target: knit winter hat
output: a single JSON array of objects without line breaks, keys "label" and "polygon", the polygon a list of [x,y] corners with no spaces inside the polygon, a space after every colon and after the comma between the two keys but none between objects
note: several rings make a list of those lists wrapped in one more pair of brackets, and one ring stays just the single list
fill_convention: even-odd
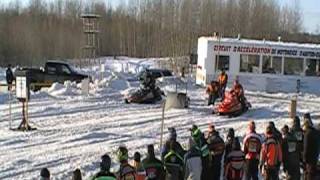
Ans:
[{"label": "knit winter hat", "polygon": [[100,169],[104,171],[106,171],[110,169],[111,165],[111,159],[109,155],[108,154],[104,154],[101,158]]},{"label": "knit winter hat", "polygon": [[50,173],[48,169],[47,168],[43,168],[42,170],[41,168],[40,177],[46,179],[50,179]]},{"label": "knit winter hat", "polygon": [[233,128],[230,128],[228,129],[227,138],[234,138],[235,137],[235,133]]},{"label": "knit winter hat", "polygon": [[134,155],[134,161],[139,162],[141,161],[141,154],[139,152],[135,152]]}]

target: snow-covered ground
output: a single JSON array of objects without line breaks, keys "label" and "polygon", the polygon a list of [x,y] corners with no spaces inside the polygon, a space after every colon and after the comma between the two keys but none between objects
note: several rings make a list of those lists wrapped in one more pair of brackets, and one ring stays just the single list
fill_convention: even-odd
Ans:
[{"label": "snow-covered ground", "polygon": [[[156,149],[159,153],[161,114],[161,104],[149,105],[125,104],[123,98],[123,93],[139,85],[135,82],[129,82],[125,79],[132,77],[145,66],[155,66],[154,60],[121,58],[123,60],[114,60],[106,58],[103,62],[106,69],[102,74],[98,73],[98,68],[83,70],[100,79],[91,84],[90,96],[82,96],[79,85],[71,83],[55,84],[50,88],[32,94],[29,110],[29,117],[32,125],[39,129],[31,132],[9,131],[8,100],[8,94],[0,92],[0,179],[37,179],[41,168],[48,167],[54,179],[70,179],[73,170],[79,167],[86,178],[99,170],[99,159],[105,153],[110,153],[115,158],[115,151],[119,145],[126,145],[129,149],[131,157],[136,150],[145,153],[147,144],[156,144]],[[248,100],[252,103],[253,108],[248,112],[240,117],[235,118],[219,117],[211,114],[212,108],[205,106],[204,89],[190,84],[188,93],[191,98],[191,105],[189,109],[173,109],[166,112],[165,127],[175,127],[178,132],[178,139],[185,144],[189,135],[188,129],[193,124],[197,124],[205,131],[209,122],[214,123],[222,135],[226,134],[227,129],[233,127],[236,131],[236,135],[243,136],[246,130],[247,120],[256,120],[258,132],[263,133],[268,121],[275,121],[278,128],[291,122],[288,116],[289,101],[295,94],[267,94],[263,92],[246,92]],[[320,97],[312,95],[299,95],[298,110],[299,115],[308,112],[312,114],[316,122],[319,123],[320,111]],[[15,101],[12,106],[13,127],[17,127],[21,119],[21,105]]]}]

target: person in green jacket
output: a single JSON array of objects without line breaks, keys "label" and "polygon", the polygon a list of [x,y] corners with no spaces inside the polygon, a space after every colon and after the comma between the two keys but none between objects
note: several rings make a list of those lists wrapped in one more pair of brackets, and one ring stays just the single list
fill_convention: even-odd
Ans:
[{"label": "person in green jacket", "polygon": [[92,177],[92,180],[116,180],[116,176],[112,173],[110,171],[111,163],[111,159],[109,155],[107,154],[106,154],[102,156],[101,159],[100,167],[100,171]]},{"label": "person in green jacket", "polygon": [[182,154],[182,156],[178,153],[175,150],[174,146],[174,142],[170,142],[169,152],[164,156],[164,164],[166,171],[166,180],[183,180],[184,176],[183,172],[184,162],[184,158]]}]

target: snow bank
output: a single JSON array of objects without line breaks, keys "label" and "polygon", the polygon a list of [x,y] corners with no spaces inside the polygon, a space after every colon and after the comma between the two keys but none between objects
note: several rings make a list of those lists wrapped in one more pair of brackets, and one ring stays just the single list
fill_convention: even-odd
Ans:
[{"label": "snow bank", "polygon": [[73,83],[69,81],[68,81],[63,84],[57,83],[55,83],[48,89],[48,93],[53,96],[76,96],[81,94],[81,90],[79,90],[76,83]]}]

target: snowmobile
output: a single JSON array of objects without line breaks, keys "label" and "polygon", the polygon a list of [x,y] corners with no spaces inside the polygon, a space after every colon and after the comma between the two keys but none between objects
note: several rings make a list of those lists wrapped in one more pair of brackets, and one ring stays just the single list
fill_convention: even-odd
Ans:
[{"label": "snowmobile", "polygon": [[221,115],[224,116],[235,117],[239,116],[247,111],[248,111],[249,108],[251,108],[251,104],[244,98],[244,107],[242,107],[242,105],[235,93],[230,92],[226,92],[223,101],[214,109],[213,114]]},{"label": "snowmobile", "polygon": [[162,95],[164,95],[164,94],[159,87],[157,87],[153,89],[145,89],[141,88],[134,92],[130,94],[126,95],[125,99],[125,103],[129,104],[130,103],[148,104],[152,104],[157,102],[158,101],[162,100]]}]

